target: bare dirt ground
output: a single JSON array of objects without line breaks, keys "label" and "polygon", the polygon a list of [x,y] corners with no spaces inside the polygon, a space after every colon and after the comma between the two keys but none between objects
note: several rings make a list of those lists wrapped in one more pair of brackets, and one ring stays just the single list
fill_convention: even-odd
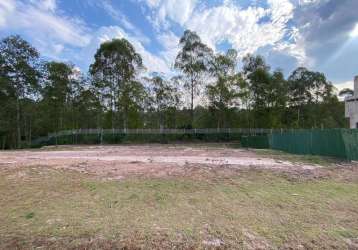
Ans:
[{"label": "bare dirt ground", "polygon": [[358,249],[358,164],[316,156],[298,156],[270,150],[249,150],[221,144],[194,144],[170,145],[150,144],[146,145],[92,146],[61,146],[30,150],[0,151],[0,249]]},{"label": "bare dirt ground", "polygon": [[32,150],[6,151],[0,153],[0,167],[12,168],[34,166],[41,166],[75,170],[84,173],[92,174],[109,179],[120,179],[130,176],[144,176],[159,177],[175,175],[182,175],[193,168],[221,170],[226,169],[238,170],[251,169],[267,169],[283,171],[296,171],[314,170],[322,167],[321,165],[275,159],[267,155],[260,155],[255,152],[244,149],[237,149],[222,147],[209,147],[193,145],[125,145],[123,146],[75,146],[49,147],[42,150]]}]

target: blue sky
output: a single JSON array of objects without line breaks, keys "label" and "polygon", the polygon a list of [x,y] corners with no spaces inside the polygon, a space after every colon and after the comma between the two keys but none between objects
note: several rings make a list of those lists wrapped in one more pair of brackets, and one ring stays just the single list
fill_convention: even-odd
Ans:
[{"label": "blue sky", "polygon": [[180,0],[15,0],[0,0],[0,38],[13,34],[19,34],[35,46],[46,59],[71,62],[86,72],[100,43],[115,37],[128,39],[142,56],[148,72],[154,71],[172,74],[172,64],[178,49],[178,41],[184,30],[189,29],[196,31],[207,44],[217,52],[222,52],[229,48],[237,48],[240,58],[248,53],[257,53],[264,56],[273,69],[282,69],[287,76],[295,67],[302,66],[325,73],[329,79],[340,88],[352,85],[353,76],[358,74],[358,0]]}]

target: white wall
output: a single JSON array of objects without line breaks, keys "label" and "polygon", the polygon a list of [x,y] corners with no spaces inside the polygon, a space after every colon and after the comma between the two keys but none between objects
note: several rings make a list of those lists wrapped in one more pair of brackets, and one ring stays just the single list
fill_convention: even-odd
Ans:
[{"label": "white wall", "polygon": [[[357,102],[358,96],[358,76],[356,76],[354,80],[354,96],[352,97],[347,99],[345,105],[345,116],[346,118],[350,118],[350,128],[358,128],[357,126],[358,120],[358,100]],[[349,99],[354,99],[354,101],[348,102]]]},{"label": "white wall", "polygon": [[353,116],[350,118],[350,127],[351,129],[358,128],[358,116],[357,114]]}]

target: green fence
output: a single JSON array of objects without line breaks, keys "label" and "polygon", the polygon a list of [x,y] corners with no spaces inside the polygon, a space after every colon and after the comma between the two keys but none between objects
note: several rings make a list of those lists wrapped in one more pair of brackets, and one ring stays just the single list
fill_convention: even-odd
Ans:
[{"label": "green fence", "polygon": [[220,132],[218,133],[189,133],[173,134],[141,133],[136,134],[116,133],[83,134],[74,133],[68,134],[63,134],[56,136],[51,136],[40,138],[32,142],[32,147],[38,147],[50,145],[60,145],[83,144],[110,144],[133,143],[159,143],[182,142],[239,142],[241,138],[241,134],[235,133]]},{"label": "green fence", "polygon": [[269,140],[267,135],[256,135],[252,136],[242,136],[240,142],[242,147],[249,148],[253,148],[262,149],[269,148]]},{"label": "green fence", "polygon": [[268,148],[296,154],[329,156],[351,160],[358,160],[358,129],[323,129],[281,130],[259,129],[229,129],[166,129],[162,130],[154,129],[134,129],[130,130],[116,129],[99,129],[77,130],[63,131],[44,137],[34,140],[31,146],[36,147],[47,145],[82,144],[114,144],[134,142],[137,143],[158,143],[198,141],[207,142],[221,142],[240,141],[243,147],[254,148]]},{"label": "green fence", "polygon": [[345,129],[343,130],[342,131],[342,136],[345,146],[346,154],[346,158],[349,160],[358,160],[358,129]]},{"label": "green fence", "polygon": [[[268,148],[296,154],[309,155],[318,155],[327,156],[351,160],[358,160],[358,129],[303,129],[301,130],[290,130],[274,131],[265,135],[245,137],[244,141],[242,141],[242,145],[254,148]],[[264,143],[267,139],[268,143]]]}]

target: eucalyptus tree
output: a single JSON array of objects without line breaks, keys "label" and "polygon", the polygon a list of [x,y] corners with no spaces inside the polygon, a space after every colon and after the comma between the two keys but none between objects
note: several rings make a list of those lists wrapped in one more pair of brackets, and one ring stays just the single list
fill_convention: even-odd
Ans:
[{"label": "eucalyptus tree", "polygon": [[289,104],[297,109],[297,117],[296,126],[306,126],[304,118],[304,114],[302,114],[306,108],[308,118],[313,118],[313,126],[318,127],[317,120],[320,115],[319,112],[319,104],[323,102],[329,102],[333,96],[334,87],[326,78],[324,74],[319,72],[314,72],[307,69],[303,67],[299,67],[290,75],[288,79],[289,85],[289,93],[290,97]]},{"label": "eucalyptus tree", "polygon": [[15,121],[16,133],[16,143],[17,147],[20,147],[22,134],[21,131],[22,126],[21,122],[22,114],[21,115],[22,102],[26,97],[35,96],[39,88],[39,79],[40,75],[39,68],[39,54],[37,50],[19,36],[15,35],[4,38],[0,43],[0,58],[1,78],[6,80],[13,92],[13,96],[15,104],[15,111],[16,117]]},{"label": "eucalyptus tree", "polygon": [[10,83],[9,79],[5,75],[3,71],[5,69],[0,67],[0,149],[3,149],[11,144],[14,138],[13,127],[17,122],[13,119],[13,114],[17,113],[16,112],[15,106],[15,92],[13,87]]},{"label": "eucalyptus tree", "polygon": [[121,111],[123,118],[123,127],[128,128],[128,116],[130,111],[141,103],[137,102],[142,98],[138,95],[143,93],[143,87],[140,82],[136,81],[137,74],[143,67],[141,56],[135,50],[132,44],[124,38],[121,39],[115,39],[102,43],[94,56],[95,60],[94,62],[90,67],[90,72],[97,86],[104,98],[104,102],[111,113],[111,126],[114,127],[114,113],[117,111]]},{"label": "eucalyptus tree", "polygon": [[227,123],[228,115],[230,107],[238,105],[240,94],[240,90],[244,85],[243,80],[241,76],[237,71],[237,51],[233,49],[229,49],[226,54],[218,54],[214,56],[210,66],[210,73],[214,79],[214,83],[207,86],[207,93],[210,103],[211,108],[218,113],[217,118],[217,127],[224,127],[228,125]]},{"label": "eucalyptus tree", "polygon": [[268,92],[268,98],[267,100],[269,108],[269,113],[267,114],[268,118],[269,126],[272,128],[281,128],[285,126],[285,112],[287,107],[288,99],[288,85],[287,81],[284,76],[283,72],[281,70],[277,70],[272,73],[271,78],[270,90]]},{"label": "eucalyptus tree", "polygon": [[249,54],[243,58],[243,74],[247,84],[250,106],[252,109],[254,118],[255,126],[266,127],[280,127],[284,126],[284,116],[288,99],[288,89],[287,82],[282,72],[279,69],[271,73],[269,65],[267,65],[263,57],[258,55],[254,56]]},{"label": "eucalyptus tree", "polygon": [[179,44],[181,48],[176,57],[174,67],[182,72],[185,78],[184,85],[185,89],[189,92],[190,96],[190,105],[191,121],[191,125],[193,125],[194,115],[194,99],[200,92],[200,87],[203,83],[203,76],[207,73],[209,68],[209,64],[212,59],[212,50],[206,45],[202,42],[200,38],[194,31],[186,30],[180,40]]},{"label": "eucalyptus tree", "polygon": [[172,109],[176,109],[179,104],[180,100],[178,89],[172,82],[175,81],[169,81],[158,75],[156,75],[151,78],[147,79],[150,83],[149,88],[150,97],[152,106],[155,111],[158,115],[158,122],[160,129],[164,128],[165,124],[165,114]]},{"label": "eucalyptus tree", "polygon": [[101,128],[102,122],[102,118],[103,108],[101,104],[100,99],[97,94],[95,88],[90,87],[88,88],[82,88],[77,97],[74,101],[73,104],[75,112],[77,115],[75,126],[77,128],[87,129],[96,128]]},{"label": "eucalyptus tree", "polygon": [[266,127],[271,126],[266,119],[266,113],[270,106],[268,101],[272,87],[272,81],[271,77],[270,68],[266,63],[263,57],[258,55],[256,56],[249,54],[243,58],[243,76],[246,82],[246,86],[248,90],[249,106],[249,113],[252,110],[253,119],[252,120],[254,127]]},{"label": "eucalyptus tree", "polygon": [[133,128],[138,128],[143,126],[142,121],[141,112],[144,110],[147,98],[148,98],[148,94],[142,83],[142,82],[134,79],[129,81],[120,89],[119,94],[117,105],[122,112],[123,118],[122,116],[123,122],[123,128],[126,129],[130,127]]},{"label": "eucalyptus tree", "polygon": [[45,124],[51,132],[55,132],[61,130],[63,130],[67,128],[65,120],[66,114],[70,100],[70,95],[71,87],[70,83],[71,81],[70,77],[72,73],[72,67],[64,63],[58,62],[47,62],[46,65],[46,73],[44,81],[43,96],[43,103],[44,107],[43,111],[46,118],[44,121]]}]

